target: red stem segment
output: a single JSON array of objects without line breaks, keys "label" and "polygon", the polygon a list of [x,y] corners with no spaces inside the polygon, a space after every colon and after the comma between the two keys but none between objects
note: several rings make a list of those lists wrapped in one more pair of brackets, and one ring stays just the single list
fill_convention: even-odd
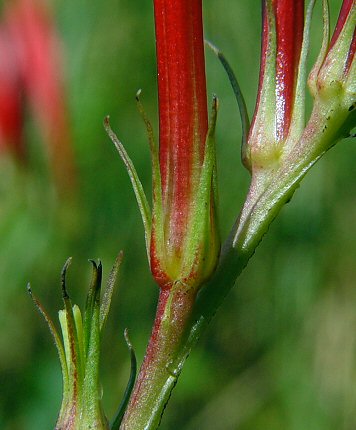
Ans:
[{"label": "red stem segment", "polygon": [[157,429],[166,404],[175,385],[179,375],[174,367],[175,359],[180,349],[187,322],[192,312],[193,305],[195,301],[195,294],[193,290],[187,291],[161,288],[154,327],[144,360],[122,423],[120,427],[121,430],[128,430]]}]

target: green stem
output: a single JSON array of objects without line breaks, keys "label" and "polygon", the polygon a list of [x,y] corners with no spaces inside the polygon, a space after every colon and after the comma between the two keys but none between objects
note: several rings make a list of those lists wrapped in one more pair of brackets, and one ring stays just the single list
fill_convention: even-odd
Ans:
[{"label": "green stem", "polygon": [[167,288],[161,289],[159,299],[153,331],[148,345],[145,358],[140,370],[131,398],[120,428],[122,430],[147,430],[156,429],[159,425],[164,408],[177,381],[178,376],[173,365],[181,348],[181,343],[187,322],[190,318],[195,298],[195,292],[188,289],[178,282]]},{"label": "green stem", "polygon": [[[334,117],[327,112],[337,112],[337,103],[328,107],[328,111],[317,105],[303,134],[292,150],[281,159],[277,169],[267,172],[261,171],[254,172],[248,196],[241,213],[224,245],[217,270],[201,291],[195,301],[195,294],[182,289],[182,284],[177,284],[169,290],[161,290],[154,328],[143,365],[121,427],[122,430],[152,430],[158,428],[162,414],[188,355],[197,342],[238,277],[247,264],[270,225],[286,202],[290,200],[303,177],[325,152],[339,139],[344,136],[344,128],[351,122],[346,108],[340,109]],[[352,124],[356,121],[353,115]]]},{"label": "green stem", "polygon": [[[307,126],[301,138],[290,152],[280,162],[279,168],[272,172],[254,172],[249,191],[243,208],[228,239],[226,240],[217,270],[199,294],[193,310],[189,333],[185,334],[185,341],[175,363],[176,368],[181,370],[186,359],[213,317],[236,280],[248,263],[269,227],[282,208],[291,198],[303,178],[310,169],[337,141],[346,136],[356,121],[355,115],[349,115],[346,104],[341,108],[338,103],[330,104],[325,109],[322,103],[316,103]],[[331,111],[337,114],[331,115]]]},{"label": "green stem", "polygon": [[183,366],[185,358],[189,355],[191,349],[204,331],[217,310],[254,253],[270,225],[282,208],[291,198],[303,178],[310,169],[335,142],[345,136],[345,130],[349,129],[351,123],[355,125],[355,115],[351,119],[345,107],[341,109],[336,103],[328,105],[328,111],[338,113],[334,117],[317,104],[315,105],[309,121],[300,140],[296,144],[290,153],[280,160],[280,166],[273,172],[254,172],[248,195],[241,213],[234,226],[229,237],[225,243],[217,271],[200,293],[195,304],[190,332],[186,336],[186,341],[181,351],[179,367]]}]

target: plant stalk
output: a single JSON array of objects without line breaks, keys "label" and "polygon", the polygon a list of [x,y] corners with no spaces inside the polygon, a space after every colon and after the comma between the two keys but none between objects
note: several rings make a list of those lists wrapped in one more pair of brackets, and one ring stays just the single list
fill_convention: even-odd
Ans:
[{"label": "plant stalk", "polygon": [[180,350],[187,323],[190,319],[196,294],[193,289],[188,289],[179,282],[168,287],[161,289],[157,309],[155,321],[151,336],[141,368],[127,409],[120,427],[121,430],[147,430],[156,429],[159,425],[164,408],[169,399],[171,392],[177,381],[179,374],[174,366],[178,354]]}]

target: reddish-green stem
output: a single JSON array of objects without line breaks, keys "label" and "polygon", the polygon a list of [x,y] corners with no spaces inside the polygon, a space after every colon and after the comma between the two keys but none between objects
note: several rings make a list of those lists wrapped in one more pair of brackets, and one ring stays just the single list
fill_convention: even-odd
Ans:
[{"label": "reddish-green stem", "polygon": [[154,429],[158,427],[164,408],[169,399],[172,390],[178,378],[174,364],[181,347],[182,338],[186,327],[186,323],[190,316],[195,299],[195,294],[193,290],[183,291],[181,285],[175,284],[172,287],[161,289],[160,293],[155,321],[145,358],[140,370],[127,410],[120,428],[123,430]]}]

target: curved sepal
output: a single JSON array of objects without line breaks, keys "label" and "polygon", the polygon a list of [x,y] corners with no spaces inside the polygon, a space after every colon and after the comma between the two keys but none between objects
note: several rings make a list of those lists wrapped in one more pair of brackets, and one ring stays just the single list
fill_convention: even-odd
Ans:
[{"label": "curved sepal", "polygon": [[211,49],[218,58],[223,66],[228,77],[236,99],[238,105],[240,116],[242,128],[242,145],[241,149],[242,155],[242,159],[246,158],[244,154],[245,154],[247,142],[248,135],[250,126],[250,122],[245,100],[242,91],[235,74],[231,66],[222,51],[215,46],[214,44],[207,40],[205,40],[205,44]]},{"label": "curved sepal", "polygon": [[[162,195],[162,186],[159,157],[159,150],[154,138],[153,128],[148,118],[141,101],[141,90],[139,90],[136,95],[137,108],[145,124],[148,138],[151,156],[152,174],[152,198],[153,202],[152,219],[156,233],[163,232],[163,214],[161,210],[163,206]],[[151,243],[146,241],[148,260],[151,264],[150,253]]]},{"label": "curved sepal", "polygon": [[137,367],[137,362],[135,352],[128,335],[128,329],[126,328],[124,332],[124,336],[130,355],[130,374],[123,398],[120,404],[113,420],[110,426],[110,430],[119,430],[121,422],[125,413],[136,379]]},{"label": "curved sepal", "polygon": [[217,224],[216,213],[217,198],[218,198],[216,179],[216,159],[215,134],[218,106],[218,100],[215,95],[213,99],[208,131],[206,140],[204,157],[198,189],[188,228],[187,240],[185,244],[185,248],[183,264],[183,273],[187,273],[181,281],[191,284],[190,276],[193,278],[193,284],[201,285],[204,280],[208,278],[215,269],[220,251],[220,241]]},{"label": "curved sepal", "polygon": [[53,336],[59,355],[63,377],[63,395],[61,408],[56,425],[55,430],[86,430],[90,428],[98,430],[109,430],[109,424],[104,414],[101,403],[102,391],[99,380],[100,347],[101,337],[101,331],[107,317],[109,309],[116,276],[122,259],[122,253],[119,253],[109,277],[106,290],[101,301],[102,263],[91,260],[92,266],[92,277],[86,300],[85,309],[83,317],[79,307],[71,303],[66,284],[66,274],[72,259],[66,261],[61,274],[61,285],[64,309],[59,311],[59,319],[62,332],[62,341],[52,321],[39,301],[33,294],[28,284],[28,290],[36,306],[45,319]]},{"label": "curved sepal", "polygon": [[74,309],[66,287],[66,276],[68,268],[71,263],[72,259],[71,257],[67,259],[61,273],[61,283],[62,297],[64,305],[64,310],[60,311],[59,315],[63,336],[64,347],[67,359],[68,372],[71,383],[72,394],[75,399],[73,402],[76,406],[76,403],[80,394],[78,387],[82,381],[83,375],[83,358],[80,353],[82,349],[79,344],[83,341],[79,339],[75,315]]},{"label": "curved sepal", "polygon": [[128,155],[123,145],[111,128],[109,120],[109,115],[104,120],[104,127],[109,137],[115,146],[121,158],[124,163],[129,176],[131,181],[132,186],[134,191],[141,215],[144,227],[146,245],[146,249],[150,250],[151,222],[151,210],[146,196],[141,182],[132,161]]},{"label": "curved sepal", "polygon": [[69,381],[68,380],[69,377],[68,372],[67,361],[63,345],[57,330],[52,320],[43,306],[36,296],[34,295],[29,282],[27,285],[27,290],[34,304],[39,312],[43,317],[48,327],[53,338],[54,343],[57,350],[60,362],[63,380],[63,391],[65,395],[67,394]]},{"label": "curved sepal", "polygon": [[315,4],[315,0],[310,0],[306,13],[301,46],[299,63],[297,69],[295,94],[291,117],[290,127],[287,141],[286,139],[284,150],[286,156],[289,153],[294,145],[296,145],[302,134],[305,126],[305,103],[307,76],[307,62],[310,44],[310,35],[313,12]]}]

